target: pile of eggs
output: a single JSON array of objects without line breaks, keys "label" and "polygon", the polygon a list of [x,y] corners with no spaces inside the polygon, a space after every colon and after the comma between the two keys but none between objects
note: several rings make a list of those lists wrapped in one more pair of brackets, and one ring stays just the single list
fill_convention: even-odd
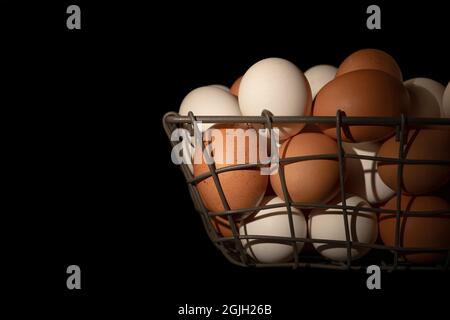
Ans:
[{"label": "pile of eggs", "polygon": [[[410,117],[450,118],[450,83],[445,87],[436,81],[426,78],[416,78],[404,81],[399,66],[389,54],[375,49],[364,49],[353,53],[344,60],[338,68],[328,65],[314,66],[304,73],[293,63],[281,58],[268,58],[255,63],[229,88],[219,85],[204,86],[191,91],[182,102],[179,113],[186,116],[191,110],[195,115],[258,116],[266,109],[276,116],[335,116],[340,109],[348,116],[375,117],[399,117],[402,113]],[[233,222],[242,238],[241,242],[249,256],[259,263],[287,262],[293,259],[295,253],[306,249],[303,242],[297,242],[297,249],[289,242],[252,239],[251,236],[291,237],[291,222],[295,238],[313,238],[313,246],[318,253],[332,261],[346,261],[348,252],[345,243],[338,245],[327,240],[346,241],[346,231],[342,209],[323,209],[299,210],[294,203],[323,203],[341,206],[339,163],[337,159],[316,159],[283,164],[288,197],[292,204],[292,222],[289,221],[280,174],[261,175],[258,168],[222,172],[217,175],[231,210],[265,206],[261,211],[233,215]],[[396,210],[397,163],[345,157],[345,204],[356,208],[347,211],[349,236],[352,242],[362,244],[351,248],[351,258],[356,259],[365,256],[370,250],[365,244],[381,243],[387,246],[395,246],[396,214],[378,213],[357,208],[380,208]],[[449,197],[450,165],[404,164],[401,185],[401,209],[405,211],[400,224],[400,246],[404,248],[422,248],[431,247],[450,248],[450,215],[431,215],[426,213],[433,210],[450,211]],[[334,125],[316,125],[273,123],[280,133],[279,157],[284,158],[338,153],[337,132]],[[398,158],[399,142],[396,138],[393,126],[359,126],[341,127],[344,154]],[[410,129],[405,138],[405,158],[413,160],[450,160],[450,131],[445,127],[432,126],[419,129]],[[211,212],[220,212],[225,210],[212,177],[199,181],[196,187],[207,210]],[[400,255],[406,261],[419,264],[440,263],[449,252],[405,252]],[[210,221],[220,236],[233,237],[227,216],[214,216]],[[211,127],[223,131],[226,148],[226,128],[242,128],[244,132],[257,126],[250,124],[202,124],[201,131]],[[190,165],[194,177],[209,172],[208,166],[204,163]],[[216,165],[218,169],[232,164]],[[407,214],[422,211],[422,215]]]}]

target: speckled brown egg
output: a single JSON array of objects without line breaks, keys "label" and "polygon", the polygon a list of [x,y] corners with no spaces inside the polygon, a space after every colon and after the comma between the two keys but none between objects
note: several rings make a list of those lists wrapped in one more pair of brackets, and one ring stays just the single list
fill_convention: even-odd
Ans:
[{"label": "speckled brown egg", "polygon": [[[213,153],[216,169],[227,167],[232,165],[254,163],[258,162],[258,143],[250,143],[247,134],[248,130],[252,131],[253,127],[238,125],[230,125],[225,127],[220,125],[213,126],[214,131],[207,132],[213,137],[210,142],[205,144],[213,147]],[[218,174],[219,180],[224,192],[225,197],[231,209],[237,209],[248,208],[257,206],[262,199],[266,190],[268,182],[268,175],[262,175],[259,168],[250,168],[252,169],[236,170],[224,172]],[[225,210],[212,176],[198,183],[197,187],[204,205],[209,210],[213,212],[219,212]],[[210,171],[203,157],[198,157],[199,152],[201,156],[201,148],[197,146],[195,151],[196,159],[194,157],[194,177]],[[245,152],[245,158],[240,160],[237,156],[238,150],[238,144]],[[231,159],[227,159],[227,150],[230,151]],[[244,216],[240,214],[233,217],[238,219]],[[256,155],[254,160],[249,154],[250,151],[254,155]],[[234,132],[237,128],[242,130],[238,133]],[[202,160],[199,164],[195,162],[200,158]],[[237,139],[239,135],[243,140]],[[221,136],[216,136],[217,132]],[[230,145],[232,140],[234,145]],[[241,142],[245,140],[245,145]]]},{"label": "speckled brown egg", "polygon": [[[398,117],[402,111],[407,109],[409,102],[409,96],[407,91],[402,82],[386,73],[381,71],[373,70],[360,70],[344,74],[328,83],[317,95],[313,111],[314,116],[336,116],[337,110],[342,110],[346,116],[361,117]],[[387,138],[394,132],[394,128],[387,126],[369,126],[362,125],[358,126],[346,126],[342,128],[342,140],[348,142],[362,142],[375,141]],[[336,124],[323,124],[319,126],[325,134],[336,139]]]},{"label": "speckled brown egg", "polygon": [[402,73],[397,63],[392,56],[383,51],[376,49],[363,49],[353,53],[344,60],[339,67],[337,71],[336,76],[337,77],[350,72],[358,70],[377,70],[385,72],[396,78],[400,81],[403,81]]},{"label": "speckled brown egg", "polygon": [[[338,161],[334,159],[332,160],[309,160],[286,164],[284,167],[287,189],[290,197],[294,202],[325,202],[331,199],[338,192],[339,178],[339,168]],[[280,159],[292,157],[317,155],[326,154],[337,154],[337,149],[336,142],[322,133],[306,132],[297,135],[284,142],[281,147],[279,153]],[[270,176],[271,185],[277,196],[284,200],[280,177],[280,171],[279,173]]]},{"label": "speckled brown egg", "polygon": [[[450,132],[445,130],[420,129],[422,130],[411,130],[408,135],[405,145],[405,158],[411,160],[439,160],[450,161]],[[405,164],[403,169],[402,192],[414,195],[418,195],[428,193],[438,189],[450,180],[450,165],[407,164]],[[378,171],[381,178],[390,188],[395,190],[397,187],[397,176],[398,164],[385,162],[378,162]],[[394,136],[383,143],[378,153],[379,157],[398,158],[399,154],[399,143]]]},{"label": "speckled brown egg", "polygon": [[[430,196],[421,196],[415,197],[402,195],[401,200],[401,210],[405,210],[405,216],[400,219],[400,247],[405,248],[445,248],[450,249],[450,215],[433,216],[425,213],[420,216],[407,215],[412,212],[444,210],[450,213],[450,204],[446,201],[438,197]],[[385,245],[391,246],[395,245],[396,218],[395,214],[381,214],[379,221],[379,227],[381,239]],[[447,255],[448,252],[423,252],[405,253],[404,256],[408,261],[419,264],[431,264],[443,261]],[[383,208],[391,210],[396,210],[396,197],[389,200]]]},{"label": "speckled brown egg", "polygon": [[230,93],[235,96],[237,97],[238,96],[240,84],[243,76],[240,76],[239,78],[235,80],[235,81],[230,88]]}]

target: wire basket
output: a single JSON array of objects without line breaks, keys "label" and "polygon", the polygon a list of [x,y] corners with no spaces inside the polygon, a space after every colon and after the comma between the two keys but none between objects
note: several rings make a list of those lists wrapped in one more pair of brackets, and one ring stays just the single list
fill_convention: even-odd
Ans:
[{"label": "wire basket", "polygon": [[[272,123],[281,123],[328,124],[336,127],[336,140],[338,153],[334,155],[322,155],[303,157],[297,157],[293,160],[288,158],[280,159],[279,172],[284,198],[291,236],[287,237],[278,237],[250,235],[240,235],[236,222],[231,218],[235,214],[259,211],[273,206],[261,206],[235,210],[231,210],[228,204],[218,177],[221,172],[253,168],[257,168],[259,164],[239,164],[216,169],[214,164],[208,165],[209,173],[194,177],[187,164],[180,165],[188,186],[189,192],[196,210],[200,213],[205,229],[210,239],[229,261],[234,264],[247,267],[305,267],[344,270],[357,270],[375,264],[383,270],[448,270],[450,261],[450,248],[435,247],[405,248],[400,245],[400,222],[404,212],[401,208],[400,198],[402,189],[403,164],[426,164],[450,166],[450,161],[440,160],[415,160],[405,159],[405,135],[408,129],[417,129],[431,127],[448,130],[450,135],[450,119],[432,118],[409,118],[402,114],[400,117],[385,118],[377,117],[347,117],[341,110],[334,116],[274,116],[265,110],[261,116],[195,116],[191,111],[187,117],[173,112],[166,113],[163,118],[163,126],[170,141],[173,130],[180,128],[188,129],[192,135],[194,122],[222,124],[246,123],[263,125],[267,129],[272,129]],[[371,244],[352,241],[350,237],[347,210],[356,209],[346,204],[345,182],[345,158],[364,159],[378,161],[385,161],[398,164],[396,192],[396,210],[388,210],[380,208],[357,208],[363,212],[374,212],[378,215],[395,214],[395,246],[389,246],[375,242]],[[319,159],[333,159],[339,162],[339,178],[341,205],[330,205],[326,203],[294,203],[289,197],[285,180],[283,162],[293,162]],[[342,146],[342,130],[347,126],[362,126],[389,126],[395,128],[396,139],[399,143],[398,158],[383,158],[376,156],[364,156],[356,154],[346,154]],[[311,239],[309,235],[305,238],[295,237],[292,216],[292,207],[303,209],[341,209],[346,237],[345,241],[339,240]],[[247,254],[241,240],[252,239],[270,242],[291,244],[295,253],[291,262],[271,263],[260,263]],[[309,254],[298,254],[297,243],[310,244],[318,243],[347,248],[347,259],[343,262],[332,261],[313,252]],[[196,187],[199,181],[212,177],[225,211],[219,212],[208,212]],[[443,263],[436,265],[415,265],[402,258],[402,254],[411,253],[428,253],[430,252],[442,252],[447,255]],[[228,221],[232,236],[224,237],[213,224],[211,217],[221,216]],[[352,248],[372,248],[369,254],[359,259],[353,260],[351,254]],[[450,215],[447,210],[426,211],[427,216]],[[171,141],[172,147],[176,145],[177,141]]]}]

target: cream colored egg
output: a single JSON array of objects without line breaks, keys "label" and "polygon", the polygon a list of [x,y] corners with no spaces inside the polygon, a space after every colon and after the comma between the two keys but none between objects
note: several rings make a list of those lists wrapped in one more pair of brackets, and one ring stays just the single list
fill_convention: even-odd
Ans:
[{"label": "cream colored egg", "polygon": [[[345,225],[343,213],[342,209],[316,209],[311,212],[308,222],[309,231],[311,239],[335,240],[346,241]],[[370,212],[364,212],[357,210],[347,210],[348,226],[351,241],[363,243],[372,244],[376,241],[378,233],[378,226],[376,213]],[[320,254],[329,259],[336,261],[347,261],[347,247],[324,243],[314,243],[313,245]],[[346,205],[357,207],[371,207],[362,197],[348,195],[346,198]],[[354,259],[360,258],[369,252],[370,248],[360,247],[355,247],[351,249],[351,258]],[[342,205],[340,198],[336,198],[331,204]]]},{"label": "cream colored egg", "polygon": [[[223,89],[212,86],[206,86],[204,87],[200,87],[191,91],[183,100],[180,107],[179,112],[180,115],[188,115],[189,111],[193,112],[195,116],[240,116],[241,114],[238,103],[237,98]],[[214,124],[206,123],[201,126],[202,131],[206,130]]]},{"label": "cream colored egg", "polygon": [[[367,200],[371,204],[376,204],[384,202],[388,200],[395,195],[395,191],[388,187],[383,181],[379,175],[377,170],[376,161],[365,159],[346,158],[346,173],[345,192],[357,195]],[[344,151],[349,154],[375,157],[382,143],[348,143],[344,142],[343,145]]]},{"label": "cream colored egg", "polygon": [[[240,235],[291,237],[288,214],[285,206],[276,208],[264,209],[244,220],[239,229]],[[269,263],[284,262],[292,260],[295,250],[291,243],[284,243],[270,242],[266,240],[246,239],[242,239],[241,241],[245,249],[250,256],[261,263]],[[303,214],[299,209],[291,208],[295,237],[300,238],[306,238],[307,232],[307,227],[305,218]],[[260,205],[284,204],[284,201],[277,197],[266,197]],[[298,253],[303,249],[303,243],[297,243]]]},{"label": "cream colored egg", "polygon": [[[179,111],[179,115],[188,115],[189,111],[193,112],[195,116],[203,116],[207,115],[212,116],[240,116],[241,114],[238,103],[237,98],[235,97],[226,90],[218,85],[213,85],[196,88],[183,98]],[[183,147],[187,152],[183,153],[183,158],[185,163],[188,163],[189,169],[193,174],[192,160],[194,148],[193,143],[194,138],[192,136],[190,146],[187,140],[183,140]],[[198,128],[203,132],[215,124],[213,123],[204,123]]]},{"label": "cream colored egg", "polygon": [[450,118],[450,82],[448,83],[443,95],[443,103],[442,101],[443,107],[443,117],[448,118]]},{"label": "cream colored egg", "polygon": [[223,90],[227,92],[230,92],[230,89],[227,87],[223,85],[217,84],[212,84],[214,85],[210,85],[210,86],[218,88]]},{"label": "cream colored egg", "polygon": [[438,118],[442,116],[444,112],[442,104],[442,98],[445,88],[442,84],[434,80],[426,78],[416,78],[405,81],[404,83],[409,93],[411,102],[408,110],[407,111],[408,116],[413,117],[433,117]]},{"label": "cream colored egg", "polygon": [[[284,59],[278,58],[267,58],[256,63],[247,70],[240,83],[239,90],[239,104],[243,115],[248,116],[259,116],[265,108],[276,116],[299,116],[310,115],[311,111],[311,90],[307,81],[303,73],[292,63]],[[284,140],[298,133],[304,126],[304,124],[286,124],[274,125],[280,129],[280,140]]]},{"label": "cream colored egg", "polygon": [[329,82],[334,79],[337,71],[336,67],[329,65],[317,65],[310,68],[305,72],[305,76],[307,79],[311,88],[312,95],[312,99],[314,99],[316,95],[320,90],[323,87]]}]

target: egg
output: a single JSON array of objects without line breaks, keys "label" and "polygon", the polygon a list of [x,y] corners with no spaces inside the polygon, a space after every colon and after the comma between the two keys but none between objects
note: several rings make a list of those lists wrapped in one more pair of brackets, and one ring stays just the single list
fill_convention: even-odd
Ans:
[{"label": "egg", "polygon": [[[400,242],[399,244],[401,248],[443,248],[450,249],[450,215],[433,216],[425,213],[419,216],[413,216],[408,213],[413,212],[429,211],[440,210],[444,210],[450,213],[450,204],[446,201],[438,197],[430,196],[413,196],[401,195],[401,210],[405,210],[405,215],[400,218]],[[396,214],[381,214],[379,224],[380,236],[384,244],[390,246],[395,246],[396,218]],[[424,252],[404,253],[403,256],[410,262],[420,264],[433,264],[441,262],[446,258],[448,251],[442,252]],[[396,211],[396,199],[394,196],[383,208]]]},{"label": "egg", "polygon": [[344,60],[339,67],[337,71],[336,76],[337,77],[350,72],[358,70],[378,70],[387,73],[396,78],[400,81],[403,81],[402,73],[396,61],[390,55],[383,51],[376,49],[363,49],[353,53]]},{"label": "egg", "polygon": [[442,107],[443,113],[443,117],[448,118],[450,118],[450,82],[449,82],[444,92],[443,97]]},{"label": "egg", "polygon": [[[213,158],[217,169],[243,163],[256,163],[257,159],[252,160],[252,155],[258,155],[259,149],[259,144],[251,143],[249,137],[254,129],[250,126],[235,124],[237,125],[216,125],[207,131],[213,141],[205,143],[208,148],[212,146]],[[231,209],[239,209],[255,207],[259,204],[263,197],[268,184],[268,175],[262,175],[259,168],[250,168],[252,169],[236,170],[219,173],[218,177],[226,199]],[[208,177],[197,184],[197,189],[206,208],[213,212],[219,212],[225,210],[214,182],[213,177]],[[196,146],[194,161],[194,177],[210,171],[200,146]],[[240,148],[245,151],[243,159],[239,159],[238,153]],[[243,218],[244,214],[233,216],[237,219]],[[238,141],[245,141],[244,145]],[[231,154],[231,159],[226,156]]]},{"label": "egg", "polygon": [[239,78],[235,80],[235,81],[230,88],[230,93],[235,96],[237,97],[238,96],[240,84],[243,76],[240,76]]},{"label": "egg", "polygon": [[[345,241],[346,237],[343,210],[339,209],[313,209],[309,216],[308,222],[309,234],[312,239],[332,240]],[[374,212],[366,212],[358,210],[347,210],[347,220],[349,231],[351,241],[367,244],[374,244],[378,235],[378,226],[377,217]],[[315,248],[322,256],[335,261],[347,261],[347,249],[346,245],[336,245],[318,242],[313,244]],[[356,196],[346,195],[346,205],[349,206],[370,208],[370,206],[363,198]],[[353,247],[351,250],[351,260],[360,258],[367,254],[371,248],[363,247]],[[343,205],[339,196],[331,202],[332,204]]]},{"label": "egg", "polygon": [[[395,195],[395,191],[387,186],[380,177],[377,170],[376,161],[372,160],[364,159],[346,158],[346,174],[347,178],[345,184],[345,192],[357,195],[365,199],[371,204],[376,204],[384,202],[388,200]],[[380,143],[347,143],[343,142],[343,148],[346,154],[375,157],[381,145]]]},{"label": "egg", "polygon": [[426,78],[416,78],[408,80],[404,83],[409,93],[411,102],[408,110],[407,111],[407,115],[411,117],[431,117],[438,118],[444,115],[444,112],[442,104],[442,99],[445,88],[443,85],[436,81]]},{"label": "egg", "polygon": [[321,89],[324,86],[329,82],[334,79],[336,74],[337,68],[333,66],[329,65],[317,65],[310,68],[304,74],[308,81],[311,88],[312,96],[313,100],[317,94]]},{"label": "egg", "polygon": [[[331,199],[337,193],[339,184],[339,166],[337,158],[332,160],[309,160],[286,164],[284,165],[284,169],[287,189],[290,197],[294,202],[325,202]],[[336,142],[322,133],[306,132],[297,135],[284,142],[279,150],[279,155],[280,159],[292,157],[317,155],[326,154],[337,154],[337,149]],[[280,176],[280,170],[278,172],[270,176],[271,186],[279,198],[284,199]]]},{"label": "egg", "polygon": [[[422,130],[411,130],[405,140],[405,158],[411,160],[439,160],[450,161],[450,135],[448,131],[444,130],[420,129]],[[402,192],[413,195],[418,195],[428,193],[436,190],[450,180],[450,165],[410,164],[405,164],[403,167]],[[390,188],[395,190],[397,187],[397,174],[398,164],[385,162],[378,162],[378,171],[381,178]],[[393,137],[383,143],[378,153],[380,157],[398,158],[399,154],[399,142]]]},{"label": "egg", "polygon": [[[398,117],[402,110],[406,110],[409,104],[409,96],[407,91],[402,82],[384,72],[375,70],[359,70],[343,74],[336,78],[323,87],[316,97],[314,107],[314,116],[336,116],[337,110],[342,110],[346,116],[359,117]],[[358,126],[343,126],[341,130],[342,134],[342,140],[348,142],[365,142],[381,140],[386,138],[393,134],[394,128],[391,126],[372,126],[360,125]],[[321,124],[320,126],[325,134],[336,139],[336,124]]]},{"label": "egg", "polygon": [[[288,214],[286,206],[276,208],[264,209],[260,211],[244,220],[239,229],[239,234],[247,236],[291,237],[290,227]],[[295,252],[294,248],[291,242],[286,242],[252,239],[242,239],[241,241],[244,248],[249,255],[259,263],[269,263],[286,262],[293,259]],[[291,207],[294,235],[297,238],[306,238],[307,234],[307,227],[305,218],[301,210]],[[263,200],[262,205],[284,204],[284,201],[277,197],[268,197]],[[296,242],[298,253],[302,250],[304,242]]]},{"label": "egg", "polygon": [[214,85],[210,85],[210,86],[218,88],[223,90],[227,92],[230,92],[230,89],[227,87],[223,85],[217,84],[212,84]]},{"label": "egg", "polygon": [[[189,111],[193,112],[195,116],[204,116],[206,115],[217,116],[221,115],[226,116],[240,116],[241,114],[236,97],[230,94],[225,86],[219,85],[211,85],[194,89],[187,95],[185,97],[180,105],[179,114],[184,116],[188,115]],[[183,153],[183,160],[188,166],[191,173],[193,173],[192,159],[194,154],[194,137],[189,137],[189,139],[183,139],[183,150],[187,151]],[[213,123],[202,123],[199,129],[203,132],[215,124]]]},{"label": "egg", "polygon": [[[292,63],[284,59],[278,58],[267,58],[256,63],[247,70],[241,81],[239,89],[239,103],[243,116],[259,116],[265,108],[276,116],[301,116],[310,115],[311,111],[311,91],[308,82],[302,72]],[[304,126],[304,124],[297,123],[295,124],[286,124],[274,125],[280,130],[279,135],[280,140],[284,140],[298,133]]]},{"label": "egg", "polygon": [[[205,86],[193,90],[186,95],[181,104],[179,111],[179,115],[188,115],[189,111],[193,112],[195,116],[241,116],[241,114],[237,98],[225,90],[214,86]],[[203,131],[211,127],[214,124],[206,123],[199,128]]]}]

